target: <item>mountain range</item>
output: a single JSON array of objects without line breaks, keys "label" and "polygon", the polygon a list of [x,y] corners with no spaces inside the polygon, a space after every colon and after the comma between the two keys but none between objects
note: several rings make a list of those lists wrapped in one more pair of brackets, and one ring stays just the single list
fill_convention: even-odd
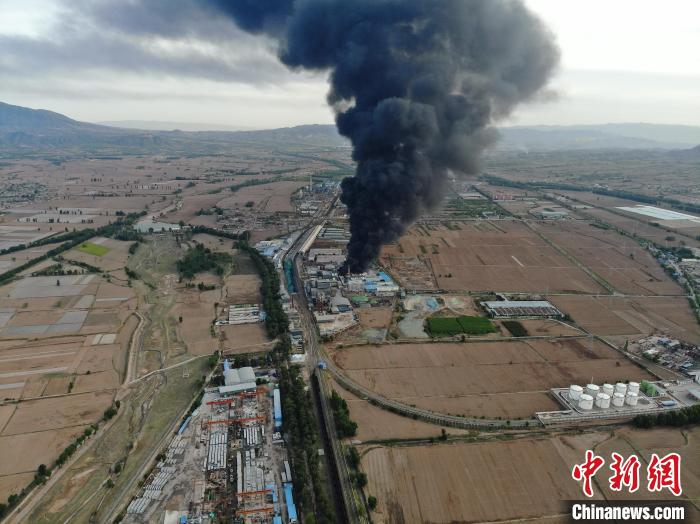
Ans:
[{"label": "mountain range", "polygon": [[[150,122],[134,121],[111,122],[125,127],[81,122],[51,111],[32,109],[0,102],[0,152],[4,157],[45,154],[70,151],[80,154],[110,154],[187,153],[196,154],[222,152],[231,144],[280,144],[323,147],[348,147],[348,141],[339,135],[333,125],[304,125],[278,129],[249,131],[203,130],[207,125],[151,122],[156,129],[142,129],[137,127],[148,126]],[[555,151],[597,149],[636,149],[685,150],[674,153],[693,160],[700,154],[700,131],[700,127],[635,123],[575,126],[516,126],[498,128],[501,136],[496,150]],[[176,129],[182,127],[189,130]]]}]

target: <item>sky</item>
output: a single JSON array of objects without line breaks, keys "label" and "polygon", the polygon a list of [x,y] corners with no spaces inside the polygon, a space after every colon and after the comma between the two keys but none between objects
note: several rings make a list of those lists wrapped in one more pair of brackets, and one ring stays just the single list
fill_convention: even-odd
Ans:
[{"label": "sky", "polygon": [[[56,111],[77,119],[92,122],[130,120],[205,123],[212,127],[267,128],[312,123],[332,123],[333,115],[325,102],[327,87],[325,75],[288,70],[277,61],[273,42],[239,31],[230,21],[198,7],[176,17],[167,10],[169,0],[147,0],[158,16],[143,12],[137,0],[0,0],[0,102]],[[518,108],[504,125],[556,125],[637,122],[700,125],[700,1],[688,0],[525,0],[528,6],[547,23],[561,48],[562,62],[546,96],[540,100]]]}]

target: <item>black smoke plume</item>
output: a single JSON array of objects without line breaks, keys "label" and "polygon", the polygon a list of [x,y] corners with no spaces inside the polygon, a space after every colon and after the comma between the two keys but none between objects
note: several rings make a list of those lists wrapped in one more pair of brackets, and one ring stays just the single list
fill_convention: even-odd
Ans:
[{"label": "black smoke plume", "polygon": [[351,272],[362,272],[378,255],[382,245],[398,238],[424,210],[434,208],[444,196],[450,171],[456,175],[476,173],[480,154],[496,137],[492,122],[509,114],[518,103],[531,99],[543,88],[558,62],[559,52],[549,31],[519,0],[215,0],[210,2],[233,18],[242,29],[265,34],[279,40],[279,57],[288,67],[330,71],[329,102],[335,110],[338,131],[352,141],[357,174],[342,181],[342,201],[348,206],[351,236],[346,264]]}]

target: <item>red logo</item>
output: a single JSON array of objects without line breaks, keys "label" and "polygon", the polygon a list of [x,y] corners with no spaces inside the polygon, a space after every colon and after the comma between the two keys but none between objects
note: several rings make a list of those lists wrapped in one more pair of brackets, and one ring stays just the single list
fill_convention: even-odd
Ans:
[{"label": "red logo", "polygon": [[613,463],[609,466],[614,473],[609,480],[610,488],[614,491],[621,491],[623,486],[627,487],[630,493],[636,492],[639,488],[639,478],[640,462],[637,456],[633,455],[623,462],[623,457],[617,453],[612,452]]},{"label": "red logo", "polygon": [[572,472],[572,476],[575,480],[579,481],[583,480],[583,492],[588,497],[593,497],[592,480],[596,473],[605,463],[604,459],[595,455],[591,450],[586,450],[586,459],[584,463],[575,465]]},{"label": "red logo", "polygon": [[[651,457],[647,469],[647,486],[649,491],[660,491],[667,489],[676,496],[680,496],[682,492],[680,475],[681,469],[681,456],[677,453],[670,453],[662,458],[654,453]],[[638,491],[640,484],[640,475],[641,463],[637,455],[631,455],[626,459],[620,454],[614,452],[611,454],[612,460],[609,468],[614,473],[609,478],[609,485],[611,490],[619,492],[626,488],[630,494]],[[592,497],[594,493],[592,483],[594,477],[605,463],[605,459],[594,454],[592,450],[587,450],[584,462],[573,467],[572,478],[578,482],[583,481],[582,491],[586,497]]]},{"label": "red logo", "polygon": [[648,491],[660,491],[666,487],[676,496],[680,496],[682,493],[680,478],[681,458],[678,453],[670,453],[662,458],[653,453],[647,469],[648,487]]}]

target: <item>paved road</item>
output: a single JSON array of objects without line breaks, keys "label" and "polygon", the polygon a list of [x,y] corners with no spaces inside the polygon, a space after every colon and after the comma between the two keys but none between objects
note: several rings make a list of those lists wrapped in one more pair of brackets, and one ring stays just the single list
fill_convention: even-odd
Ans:
[{"label": "paved road", "polygon": [[309,375],[315,374],[318,378],[320,389],[320,405],[323,418],[323,423],[330,442],[340,484],[345,509],[348,521],[352,524],[369,522],[362,507],[362,502],[356,498],[356,494],[351,484],[350,473],[336,430],[331,409],[328,401],[329,393],[325,375],[318,367],[319,359],[319,348],[315,320],[309,309],[300,275],[301,255],[299,251],[310,235],[317,223],[312,223],[307,231],[299,237],[285,257],[294,263],[294,279],[297,292],[294,296],[296,306],[300,316],[305,337],[307,358],[306,359]]},{"label": "paved road", "polygon": [[510,428],[540,426],[540,422],[536,419],[523,420],[515,419],[510,421],[495,419],[485,419],[447,415],[413,407],[408,405],[382,396],[364,387],[350,378],[327,357],[317,342],[315,320],[308,307],[301,277],[302,258],[299,253],[299,249],[310,233],[306,231],[288,252],[287,257],[294,261],[295,277],[298,294],[296,298],[300,315],[304,324],[304,329],[307,342],[307,363],[317,369],[320,361],[325,363],[327,370],[340,385],[361,398],[390,411],[443,426],[468,429],[475,428]]}]

